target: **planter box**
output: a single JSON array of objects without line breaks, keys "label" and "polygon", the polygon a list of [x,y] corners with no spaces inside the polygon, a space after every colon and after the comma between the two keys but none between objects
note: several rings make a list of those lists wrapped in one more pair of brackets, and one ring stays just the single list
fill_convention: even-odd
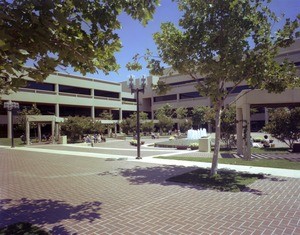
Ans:
[{"label": "planter box", "polygon": [[177,146],[176,148],[179,150],[187,150],[188,147],[186,146]]},{"label": "planter box", "polygon": [[189,148],[192,150],[196,150],[199,149],[198,145],[197,147],[193,147]]}]

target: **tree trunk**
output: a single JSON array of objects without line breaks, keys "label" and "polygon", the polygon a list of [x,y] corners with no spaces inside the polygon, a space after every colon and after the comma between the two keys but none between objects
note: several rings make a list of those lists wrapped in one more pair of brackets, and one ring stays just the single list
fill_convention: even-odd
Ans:
[{"label": "tree trunk", "polygon": [[221,118],[222,108],[221,104],[218,104],[216,108],[215,121],[216,125],[215,134],[215,143],[213,156],[211,170],[210,175],[212,176],[216,174],[217,174],[218,168],[218,160],[220,148],[220,143],[221,125]]}]

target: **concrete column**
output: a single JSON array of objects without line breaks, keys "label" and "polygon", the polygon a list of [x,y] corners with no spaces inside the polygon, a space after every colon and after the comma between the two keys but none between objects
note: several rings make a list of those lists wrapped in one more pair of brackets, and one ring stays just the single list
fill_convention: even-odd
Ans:
[{"label": "concrete column", "polygon": [[59,117],[60,113],[59,110],[60,112],[59,108],[60,110],[59,105],[57,102],[55,105],[55,116],[58,117]]},{"label": "concrete column", "polygon": [[30,123],[27,119],[26,117],[26,145],[30,145]]},{"label": "concrete column", "polygon": [[91,89],[91,95],[93,99],[94,97],[94,88]]},{"label": "concrete column", "polygon": [[42,124],[38,123],[38,141],[41,142],[41,125]]},{"label": "concrete column", "polygon": [[93,105],[91,108],[91,115],[92,119],[95,119],[95,107]]},{"label": "concrete column", "polygon": [[[244,104],[243,107],[243,130],[245,134],[244,133],[243,139],[244,137],[244,141],[243,152],[244,158],[249,159],[251,158],[251,145],[250,136],[251,132],[250,121],[250,104]],[[246,131],[245,129],[246,127]]]},{"label": "concrete column", "polygon": [[154,108],[153,110],[154,99],[152,95],[151,99],[150,103],[151,101],[151,117],[153,121],[154,119]]},{"label": "concrete column", "polygon": [[237,154],[242,155],[243,153],[243,116],[242,109],[240,108],[236,108],[236,117],[237,125],[236,123],[237,139]]},{"label": "concrete column", "polygon": [[59,90],[59,85],[57,84],[55,84],[55,91],[58,96]]},{"label": "concrete column", "polygon": [[269,120],[269,115],[268,108],[264,108],[265,112],[265,124],[268,124]]},{"label": "concrete column", "polygon": [[53,145],[55,142],[55,122],[56,121],[52,120],[51,129],[52,143]]},{"label": "concrete column", "polygon": [[60,132],[59,126],[60,127],[58,123],[56,123],[55,126],[55,137],[58,141],[59,140]]},{"label": "concrete column", "polygon": [[120,125],[120,124],[122,121],[123,117],[122,113],[122,109],[119,109],[119,124],[118,122],[119,126],[119,133],[122,133],[122,129]]},{"label": "concrete column", "polygon": [[112,129],[109,125],[108,130],[108,137],[112,137]]},{"label": "concrete column", "polygon": [[119,112],[119,119],[121,122],[123,118],[122,113],[122,109],[120,107]]},{"label": "concrete column", "polygon": [[11,138],[12,136],[12,127],[11,129],[12,121],[12,111],[7,111],[7,138]]}]

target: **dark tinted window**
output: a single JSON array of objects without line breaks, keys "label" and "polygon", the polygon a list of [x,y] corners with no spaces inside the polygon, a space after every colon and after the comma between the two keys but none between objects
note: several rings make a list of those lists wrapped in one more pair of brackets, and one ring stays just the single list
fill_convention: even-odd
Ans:
[{"label": "dark tinted window", "polygon": [[91,115],[91,108],[88,108],[76,106],[63,106],[61,105],[59,110],[60,114],[61,117],[72,116],[85,116],[90,117]]},{"label": "dark tinted window", "polygon": [[197,98],[201,97],[202,96],[198,93],[200,92],[195,91],[197,92],[192,92],[184,93],[180,94],[180,99],[184,99]]},{"label": "dark tinted window", "polygon": [[177,98],[176,94],[172,94],[174,95],[168,95],[156,97],[154,97],[154,102],[168,101],[172,100],[176,100]]},{"label": "dark tinted window", "polygon": [[[247,85],[243,85],[241,86],[237,86],[236,89],[235,87],[231,93],[240,93],[242,90],[249,89],[251,88]],[[232,87],[228,87],[227,90],[228,92],[231,91]]]},{"label": "dark tinted window", "polygon": [[94,95],[97,96],[112,98],[119,98],[119,93],[115,92],[100,90],[94,90]]},{"label": "dark tinted window", "polygon": [[132,98],[122,98],[123,101],[136,102],[136,99]]},{"label": "dark tinted window", "polygon": [[38,83],[34,81],[27,81],[27,83],[26,88],[40,90],[53,91],[55,90],[55,86],[54,84],[46,83]]},{"label": "dark tinted window", "polygon": [[77,94],[90,95],[90,89],[75,87],[71,86],[59,85],[59,92],[63,92]]},{"label": "dark tinted window", "polygon": [[184,81],[177,82],[171,83],[168,85],[173,86],[185,84],[191,83],[203,80],[201,77],[200,79],[196,79]]}]

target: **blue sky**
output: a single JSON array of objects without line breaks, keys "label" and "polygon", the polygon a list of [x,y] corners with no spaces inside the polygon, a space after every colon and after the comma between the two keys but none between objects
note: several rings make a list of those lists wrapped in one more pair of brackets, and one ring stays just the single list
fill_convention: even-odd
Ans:
[{"label": "blue sky", "polygon": [[[97,74],[87,74],[88,77],[97,78],[102,80],[106,80],[116,82],[127,80],[129,75],[133,74],[137,79],[143,75],[150,75],[144,64],[144,69],[140,71],[128,71],[125,66],[128,62],[132,61],[132,57],[137,53],[144,54],[147,48],[154,52],[156,51],[156,47],[152,35],[156,32],[160,31],[160,27],[161,23],[170,21],[177,24],[181,14],[177,8],[177,4],[169,0],[161,0],[161,5],[156,10],[156,12],[152,20],[144,27],[137,21],[132,20],[131,18],[124,14],[122,14],[119,18],[122,24],[122,30],[117,31],[121,39],[123,47],[120,52],[115,54],[118,63],[121,67],[117,73],[110,73],[108,76],[100,72]],[[297,14],[300,14],[300,0],[273,0],[270,6],[273,11],[278,15],[284,13],[287,18],[295,19]],[[77,74],[74,72],[68,71],[72,74]]]}]

